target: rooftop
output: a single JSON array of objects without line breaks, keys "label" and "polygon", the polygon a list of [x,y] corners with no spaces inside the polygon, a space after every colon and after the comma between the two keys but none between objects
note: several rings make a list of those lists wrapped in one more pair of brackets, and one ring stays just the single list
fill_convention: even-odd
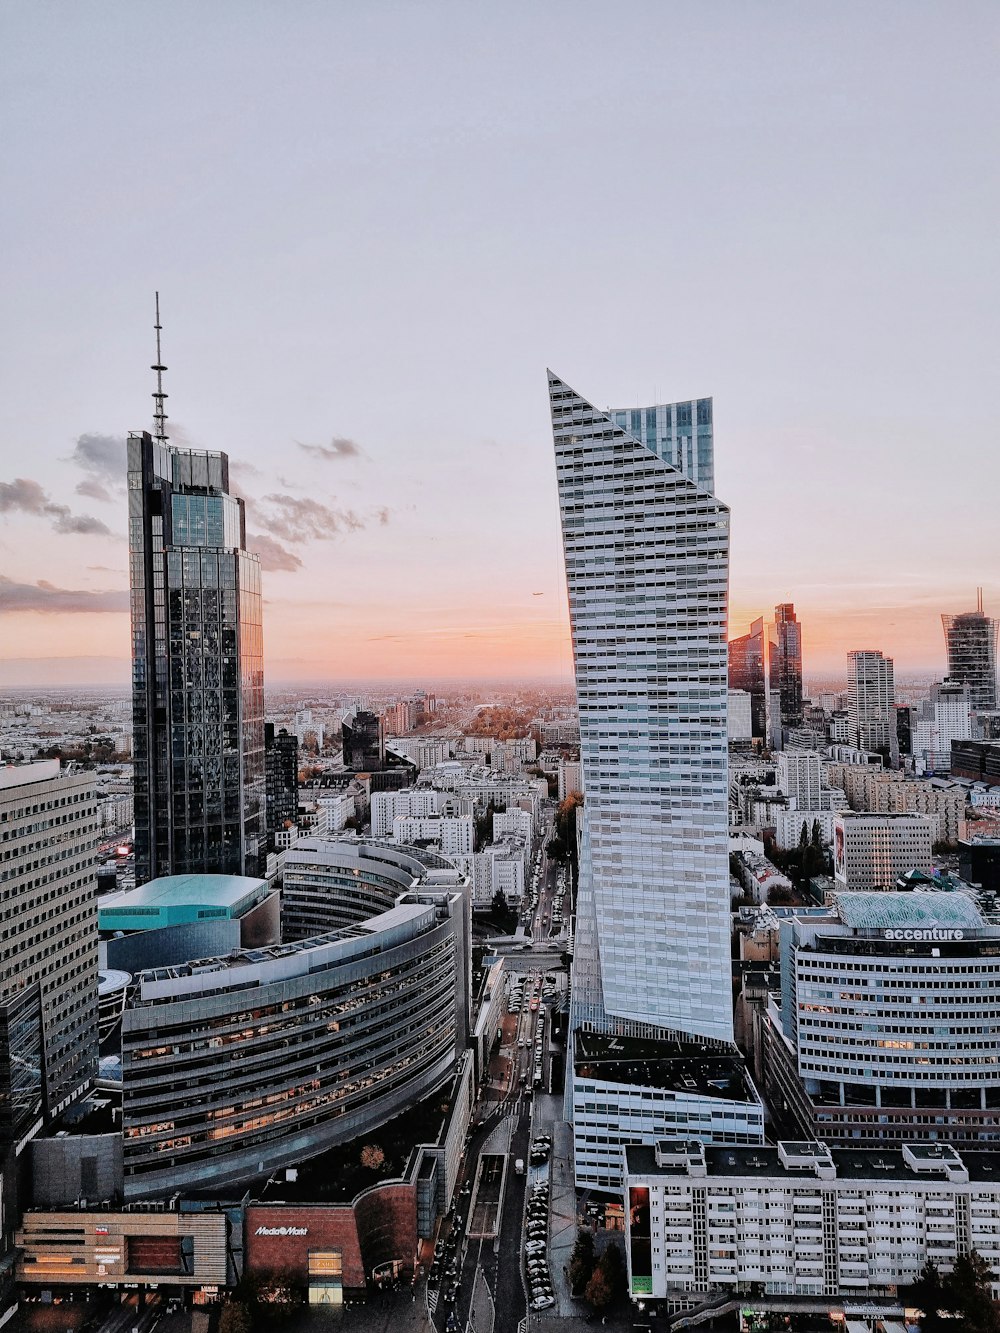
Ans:
[{"label": "rooftop", "polygon": [[[1000,1152],[988,1151],[947,1150],[949,1145],[903,1145],[895,1147],[854,1149],[830,1146],[829,1151],[838,1181],[925,1181],[929,1187],[937,1186],[959,1167],[965,1167],[971,1181],[1000,1186]],[[773,1146],[703,1146],[708,1177],[759,1177],[774,1176],[819,1182],[814,1170],[809,1169],[799,1144],[780,1144]],[[657,1148],[652,1145],[629,1145],[625,1150],[628,1175],[677,1175],[686,1173],[676,1165],[658,1166],[656,1159]],[[799,1165],[786,1165],[786,1161],[803,1163]],[[685,1145],[679,1141],[676,1148],[683,1149]]]},{"label": "rooftop", "polygon": [[647,1087],[674,1091],[678,1093],[756,1104],[757,1098],[747,1077],[742,1059],[697,1044],[600,1035],[577,1029],[574,1035],[576,1077],[623,1085]]},{"label": "rooftop", "polygon": [[836,894],[836,910],[841,921],[850,928],[862,930],[897,929],[902,928],[983,930],[985,923],[976,905],[965,894],[928,891],[888,892],[843,892]]},{"label": "rooftop", "polygon": [[269,890],[265,880],[250,877],[214,874],[187,874],[160,877],[135,888],[107,895],[99,904],[99,926],[101,930],[145,929],[203,919],[232,918],[261,900]]}]

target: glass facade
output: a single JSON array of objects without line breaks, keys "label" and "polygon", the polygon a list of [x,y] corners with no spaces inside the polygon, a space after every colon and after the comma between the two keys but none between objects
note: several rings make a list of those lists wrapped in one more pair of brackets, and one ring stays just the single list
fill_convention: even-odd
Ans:
[{"label": "glass facade", "polygon": [[969,684],[971,705],[973,712],[988,712],[997,709],[997,688],[996,653],[998,622],[987,616],[981,610],[957,615],[942,615],[942,621],[945,635],[948,659],[948,674],[951,681]]},{"label": "glass facade", "polygon": [[727,687],[728,509],[713,496],[712,400],[601,413],[551,373],[549,384],[579,711],[585,803],[573,978],[572,1027],[643,1036],[669,1033],[731,1042],[727,796]]},{"label": "glass facade", "polygon": [[403,1111],[449,1076],[466,1038],[459,1026],[463,916],[460,893],[432,904],[400,906],[384,916],[302,944],[255,950],[186,968],[160,969],[139,975],[123,1019],[124,1155],[126,1197],[143,1197],[190,1187],[250,1180],[364,1133]]},{"label": "glass facade", "polygon": [[174,873],[203,872],[258,875],[265,850],[262,626],[260,565],[245,549],[243,502],[228,493],[228,460],[225,455],[175,449],[141,433],[128,437],[129,534],[132,624],[136,855],[137,882]]}]

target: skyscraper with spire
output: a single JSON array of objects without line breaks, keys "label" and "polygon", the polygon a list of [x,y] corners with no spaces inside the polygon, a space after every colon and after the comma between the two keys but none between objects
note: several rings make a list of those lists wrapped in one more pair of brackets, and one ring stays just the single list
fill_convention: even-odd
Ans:
[{"label": "skyscraper with spire", "polygon": [[266,840],[264,762],[261,584],[258,558],[246,550],[244,502],[230,493],[228,455],[176,447],[168,444],[157,294],[154,432],[130,433],[127,445],[133,680],[136,858],[137,883],[168,874],[195,872],[257,875],[262,867]]},{"label": "skyscraper with spire", "polygon": [[[760,1141],[760,1105],[734,1054],[729,939],[727,664],[729,512],[715,495],[711,399],[600,412],[550,371],[549,388],[581,733],[581,763],[585,791],[572,988],[569,1110],[575,1123],[577,1185],[615,1188],[622,1143],[689,1134]],[[695,1054],[716,1077],[699,1078],[694,1065],[680,1069]]]},{"label": "skyscraper with spire", "polygon": [[996,657],[998,622],[984,613],[981,587],[978,591],[977,610],[955,615],[942,615],[948,660],[948,675],[951,680],[969,686],[971,707],[974,713],[995,711],[997,707],[997,680]]}]

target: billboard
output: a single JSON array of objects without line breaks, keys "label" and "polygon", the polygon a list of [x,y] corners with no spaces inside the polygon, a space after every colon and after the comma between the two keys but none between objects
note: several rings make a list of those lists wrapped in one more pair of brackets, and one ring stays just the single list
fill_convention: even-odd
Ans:
[{"label": "billboard", "polygon": [[629,1187],[629,1200],[628,1240],[629,1248],[629,1270],[632,1295],[649,1295],[653,1292],[651,1249],[651,1227],[649,1189],[645,1187]]}]

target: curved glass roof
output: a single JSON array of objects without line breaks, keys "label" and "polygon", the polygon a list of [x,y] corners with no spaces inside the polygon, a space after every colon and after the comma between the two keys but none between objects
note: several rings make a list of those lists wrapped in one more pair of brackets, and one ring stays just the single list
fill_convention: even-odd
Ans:
[{"label": "curved glass roof", "polygon": [[981,930],[985,924],[977,907],[965,894],[956,892],[886,892],[843,892],[836,895],[837,913],[844,924],[855,929],[935,928]]}]

